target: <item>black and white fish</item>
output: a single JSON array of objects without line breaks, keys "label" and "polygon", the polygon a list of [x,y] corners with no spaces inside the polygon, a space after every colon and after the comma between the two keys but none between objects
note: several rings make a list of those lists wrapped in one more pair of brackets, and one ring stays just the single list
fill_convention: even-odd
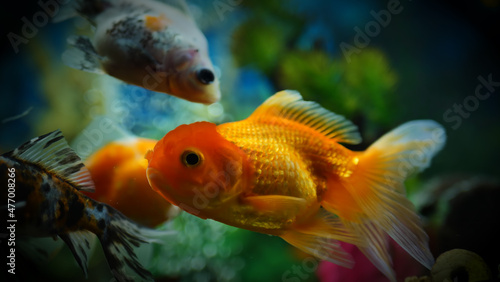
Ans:
[{"label": "black and white fish", "polygon": [[57,130],[50,133],[34,138],[15,149],[0,156],[0,183],[9,183],[2,192],[2,197],[8,205],[0,206],[0,210],[15,227],[16,236],[43,237],[50,236],[54,237],[59,236],[68,246],[86,276],[91,242],[94,238],[91,233],[95,234],[100,242],[113,276],[120,281],[140,280],[153,281],[151,273],[142,266],[132,249],[140,244],[155,241],[155,238],[165,235],[166,231],[158,231],[138,226],[112,207],[94,200],[84,195],[79,191],[94,191],[94,184],[89,173],[79,157],[68,145],[61,132]]}]

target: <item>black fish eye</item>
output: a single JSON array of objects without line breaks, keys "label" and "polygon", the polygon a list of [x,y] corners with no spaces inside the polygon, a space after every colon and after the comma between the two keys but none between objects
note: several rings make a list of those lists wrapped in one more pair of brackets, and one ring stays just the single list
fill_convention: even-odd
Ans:
[{"label": "black fish eye", "polygon": [[188,167],[195,167],[199,165],[201,163],[202,159],[201,155],[198,153],[190,150],[186,150],[181,156],[181,160],[184,165]]},{"label": "black fish eye", "polygon": [[213,72],[211,70],[207,69],[202,69],[198,71],[196,75],[197,75],[198,80],[202,83],[207,85],[211,83],[215,80],[215,76]]}]

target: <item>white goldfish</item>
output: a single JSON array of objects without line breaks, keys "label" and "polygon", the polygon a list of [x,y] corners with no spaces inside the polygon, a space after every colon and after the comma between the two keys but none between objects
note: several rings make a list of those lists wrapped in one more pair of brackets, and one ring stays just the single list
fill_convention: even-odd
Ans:
[{"label": "white goldfish", "polygon": [[88,1],[76,0],[54,20],[60,21],[78,14],[91,22],[96,27],[93,40],[83,36],[71,37],[68,41],[74,47],[63,53],[63,61],[69,66],[89,72],[106,73],[127,83],[143,87],[150,90],[169,94],[189,101],[207,104],[214,103],[220,99],[219,81],[215,73],[213,65],[209,57],[207,40],[196,24],[183,0],[160,1],[148,0],[98,0]]}]

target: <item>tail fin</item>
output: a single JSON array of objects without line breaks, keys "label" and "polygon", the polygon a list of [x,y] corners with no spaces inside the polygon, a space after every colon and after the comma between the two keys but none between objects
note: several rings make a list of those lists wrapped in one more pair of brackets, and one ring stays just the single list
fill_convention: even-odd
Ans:
[{"label": "tail fin", "polygon": [[62,59],[65,64],[70,67],[81,70],[100,74],[104,74],[104,71],[102,70],[100,61],[103,59],[97,52],[93,46],[89,38],[82,36],[70,36],[67,41],[72,46],[62,54]]},{"label": "tail fin", "polygon": [[307,253],[315,256],[320,259],[329,261],[338,265],[348,268],[352,268],[354,264],[351,255],[344,251],[340,245],[339,241],[347,242],[356,245],[363,245],[363,241],[344,227],[340,219],[327,211],[320,209],[314,216],[303,222],[294,224],[288,231],[279,236],[292,245]]},{"label": "tail fin", "polygon": [[119,281],[154,281],[151,273],[142,266],[132,248],[137,247],[144,243],[161,243],[160,238],[174,234],[170,231],[156,230],[139,226],[132,222],[126,217],[119,212],[108,206],[103,204],[111,216],[110,220],[108,221],[104,230],[99,237],[102,247],[113,276]]},{"label": "tail fin", "polygon": [[[433,266],[434,259],[428,248],[428,238],[421,225],[420,219],[414,210],[413,204],[405,198],[404,180],[412,173],[420,171],[429,166],[431,158],[442,148],[445,142],[445,135],[443,127],[432,120],[421,120],[405,123],[383,136],[364,152],[358,155],[359,161],[352,175],[348,178],[331,180],[337,182],[328,185],[328,189],[342,189],[355,206],[348,207],[359,214],[349,218],[343,218],[344,225],[355,234],[367,241],[363,246],[358,246],[363,253],[389,278],[395,282],[395,277],[390,256],[388,252],[388,239],[386,233],[413,257],[429,269]],[[337,212],[339,205],[333,197],[326,195],[322,204],[328,211]]]},{"label": "tail fin", "polygon": [[86,231],[81,231],[63,234],[60,234],[59,237],[64,241],[71,251],[75,259],[80,267],[83,271],[86,278],[88,278],[88,262],[90,258],[91,244],[93,238],[94,238],[91,232],[84,230]]},{"label": "tail fin", "polygon": [[58,9],[52,19],[52,22],[57,23],[67,20],[74,17],[78,16],[78,11],[77,13],[78,5],[77,1],[72,0],[68,0],[65,4],[58,6]]}]

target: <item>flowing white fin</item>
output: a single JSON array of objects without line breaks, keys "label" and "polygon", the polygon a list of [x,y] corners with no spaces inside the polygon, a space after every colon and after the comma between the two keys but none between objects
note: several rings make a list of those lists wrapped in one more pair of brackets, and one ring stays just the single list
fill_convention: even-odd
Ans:
[{"label": "flowing white fin", "polygon": [[[395,281],[387,245],[386,233],[413,257],[427,268],[431,269],[434,259],[428,248],[428,236],[424,231],[419,217],[416,213],[413,205],[405,196],[404,181],[410,174],[428,167],[432,158],[444,145],[446,139],[443,127],[434,121],[426,120],[407,122],[382,137],[365,151],[356,155],[358,160],[351,177],[341,178],[333,176],[328,180],[328,189],[323,200],[322,205],[328,210],[339,215],[346,226],[353,232],[366,240],[366,247],[359,247],[365,254],[386,276]],[[349,209],[346,210],[346,202],[349,202]]]},{"label": "flowing white fin", "polygon": [[319,258],[351,269],[355,262],[350,255],[343,250],[338,242],[341,241],[360,246],[365,246],[365,241],[345,227],[339,218],[328,212],[320,208],[317,213],[312,217],[299,223],[295,223],[285,234],[279,235],[287,242],[303,251]]},{"label": "flowing white fin", "polygon": [[69,19],[78,16],[78,12],[77,11],[78,5],[76,0],[68,0],[65,4],[58,6],[58,10],[53,17],[52,20],[53,23],[58,23]]},{"label": "flowing white fin", "polygon": [[362,245],[356,245],[363,254],[387,277],[392,281],[396,281],[396,276],[394,271],[392,268],[392,259],[389,254],[388,237],[386,233],[374,224],[369,222],[365,223],[359,223],[344,221],[344,223],[351,232],[366,240]]},{"label": "flowing white fin", "polygon": [[353,268],[354,262],[350,254],[349,254],[342,249],[338,241],[323,237],[298,232],[294,230],[291,230],[279,236],[292,245],[303,251],[320,259],[329,261],[338,265],[349,268]]},{"label": "flowing white fin", "polygon": [[69,146],[60,130],[56,130],[47,134],[34,138],[14,150],[3,155],[4,157],[8,157],[16,159],[40,166],[41,168],[58,175],[67,181],[75,185],[75,189],[93,192],[95,189],[94,184],[88,171],[80,158]]},{"label": "flowing white fin", "polygon": [[360,135],[356,126],[342,116],[331,112],[323,108],[317,103],[309,101],[304,101],[298,92],[290,90],[286,90],[277,93],[269,98],[250,115],[248,119],[258,120],[264,122],[274,117],[278,117],[305,125],[315,130],[336,142],[352,144],[358,144],[362,141]]},{"label": "flowing white fin", "polygon": [[100,213],[107,216],[104,217],[102,223],[98,223],[98,226],[104,227],[101,234],[98,237],[100,241],[109,266],[114,277],[119,281],[154,281],[151,273],[142,266],[133,250],[134,247],[138,247],[144,243],[161,243],[165,240],[165,236],[170,236],[176,234],[171,231],[151,229],[139,226],[131,221],[118,211],[109,206],[104,204],[100,204],[102,208]]},{"label": "flowing white fin", "polygon": [[91,243],[95,237],[91,232],[87,231],[80,231],[64,234],[60,234],[59,236],[67,245],[71,251],[74,257],[78,264],[81,268],[84,273],[86,278],[88,277],[88,268],[89,254],[91,250]]}]

